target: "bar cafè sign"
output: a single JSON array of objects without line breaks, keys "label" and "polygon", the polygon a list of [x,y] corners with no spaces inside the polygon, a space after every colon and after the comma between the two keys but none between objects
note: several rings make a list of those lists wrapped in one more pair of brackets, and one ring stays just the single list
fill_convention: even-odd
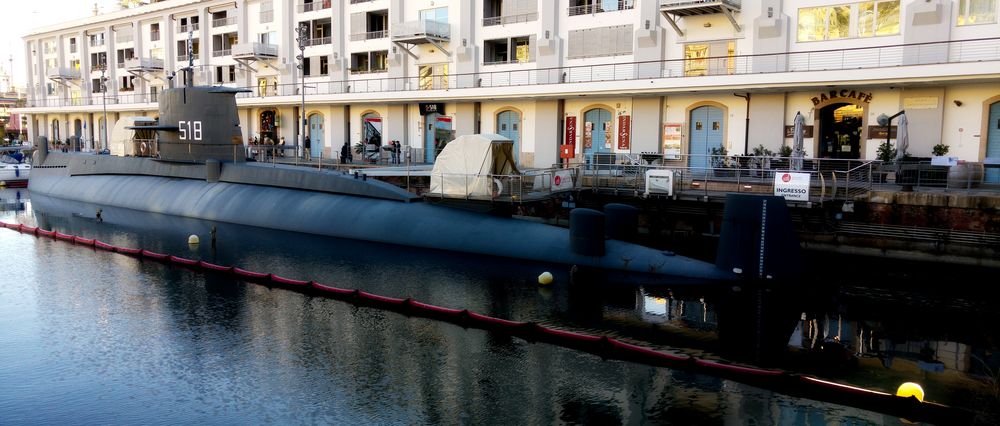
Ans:
[{"label": "bar caf\u00e8 sign", "polygon": [[872,94],[867,92],[848,89],[843,89],[839,90],[831,90],[827,92],[820,93],[819,96],[810,98],[814,106],[817,106],[828,101],[840,99],[843,100],[848,100],[852,103],[856,103],[858,102],[868,104],[872,99]]}]

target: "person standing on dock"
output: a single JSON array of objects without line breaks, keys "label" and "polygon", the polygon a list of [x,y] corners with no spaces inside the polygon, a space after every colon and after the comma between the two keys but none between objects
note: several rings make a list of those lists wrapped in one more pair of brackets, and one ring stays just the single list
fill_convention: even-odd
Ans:
[{"label": "person standing on dock", "polygon": [[341,152],[341,164],[347,164],[352,162],[352,155],[350,146],[348,141],[345,141],[342,147]]}]

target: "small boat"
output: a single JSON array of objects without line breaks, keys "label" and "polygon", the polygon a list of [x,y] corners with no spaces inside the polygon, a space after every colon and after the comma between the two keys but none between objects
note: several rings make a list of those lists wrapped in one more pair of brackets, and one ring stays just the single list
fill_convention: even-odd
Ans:
[{"label": "small boat", "polygon": [[29,147],[19,146],[7,146],[5,147],[0,147],[0,186],[19,187],[23,187],[27,186],[28,179],[31,165],[25,161],[26,156],[24,152]]}]

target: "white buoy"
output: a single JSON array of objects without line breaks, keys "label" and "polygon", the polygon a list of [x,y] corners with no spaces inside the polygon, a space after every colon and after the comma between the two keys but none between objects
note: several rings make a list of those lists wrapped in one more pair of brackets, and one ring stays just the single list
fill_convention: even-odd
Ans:
[{"label": "white buoy", "polygon": [[194,234],[193,234],[188,237],[188,244],[191,245],[197,245],[201,242],[198,236]]},{"label": "white buoy", "polygon": [[542,285],[548,285],[552,283],[554,279],[552,274],[549,272],[544,272],[538,276],[538,283]]}]

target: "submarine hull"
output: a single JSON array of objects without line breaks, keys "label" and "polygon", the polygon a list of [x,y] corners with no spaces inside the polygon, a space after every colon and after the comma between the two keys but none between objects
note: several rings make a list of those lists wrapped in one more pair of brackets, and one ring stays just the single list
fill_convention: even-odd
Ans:
[{"label": "submarine hull", "polygon": [[[70,174],[70,167],[50,167],[33,174],[29,188],[32,192],[57,199],[220,222],[342,238],[578,266],[606,271],[608,277],[630,276],[650,285],[661,284],[669,285],[702,283],[734,279],[731,275],[708,263],[617,240],[606,240],[604,256],[586,256],[574,253],[571,249],[569,230],[563,228],[521,220],[491,216],[419,202],[410,202],[370,197],[221,181],[213,182],[185,177],[171,177],[111,174]],[[115,161],[108,157],[90,156],[85,161]],[[228,164],[224,167],[246,168],[254,166]],[[342,174],[329,178],[350,179]],[[304,174],[315,174],[308,170],[300,170]],[[105,213],[106,222],[114,219]],[[296,171],[288,171],[293,178]]]}]

